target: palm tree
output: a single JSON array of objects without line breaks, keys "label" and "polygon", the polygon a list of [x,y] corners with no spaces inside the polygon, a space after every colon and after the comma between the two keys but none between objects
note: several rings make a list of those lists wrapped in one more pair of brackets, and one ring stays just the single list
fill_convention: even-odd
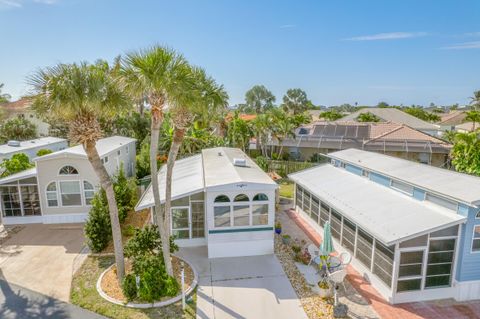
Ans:
[{"label": "palm tree", "polygon": [[[192,68],[191,76],[194,80],[189,91],[184,92],[183,96],[179,103],[173,106],[171,112],[174,131],[171,145],[168,156],[166,167],[166,188],[165,211],[169,212],[171,207],[172,189],[172,179],[174,164],[188,128],[192,126],[196,114],[216,114],[219,110],[223,111],[227,105],[228,100],[228,96],[223,87],[218,85],[212,78],[207,76],[202,68]],[[170,223],[170,214],[166,213],[165,219]]]},{"label": "palm tree", "polygon": [[467,112],[466,113],[466,118],[464,118],[468,121],[471,121],[473,124],[472,132],[476,130],[476,123],[479,123],[480,121],[480,111],[475,110],[471,110]]},{"label": "palm tree", "polygon": [[470,103],[473,109],[478,111],[479,109],[480,111],[480,90],[476,90],[478,91],[474,91],[474,96],[470,98],[471,100],[471,102]]},{"label": "palm tree", "polygon": [[154,214],[159,230],[162,242],[163,257],[167,273],[173,276],[173,270],[170,257],[169,242],[170,224],[167,225],[169,212],[161,210],[161,205],[159,185],[157,177],[157,156],[160,130],[164,117],[165,109],[169,106],[175,105],[181,98],[185,87],[190,85],[191,75],[191,69],[184,57],[168,47],[155,46],[148,49],[130,53],[122,61],[122,67],[120,71],[120,80],[126,91],[130,93],[137,100],[145,98],[150,107],[151,121],[150,164],[151,181],[155,204]]},{"label": "palm tree", "polygon": [[132,105],[130,101],[119,88],[111,73],[111,69],[103,63],[93,65],[85,63],[78,64],[60,64],[36,72],[29,80],[34,90],[34,107],[38,113],[53,115],[69,124],[69,134],[72,141],[82,145],[93,168],[100,182],[101,187],[105,190],[107,198],[111,223],[117,270],[117,276],[119,281],[124,277],[124,260],[122,239],[117,206],[112,181],[100,159],[99,154],[96,148],[96,142],[103,136],[98,119],[102,118],[110,118],[121,110],[125,110]]}]

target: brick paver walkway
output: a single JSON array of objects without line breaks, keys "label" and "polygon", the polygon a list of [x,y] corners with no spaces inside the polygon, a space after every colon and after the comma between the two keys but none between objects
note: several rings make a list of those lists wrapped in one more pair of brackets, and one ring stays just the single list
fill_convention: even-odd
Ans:
[{"label": "brick paver walkway", "polygon": [[[367,282],[363,278],[352,266],[347,266],[348,273],[347,278],[350,283],[370,305],[382,319],[480,319],[480,301],[462,302],[457,302],[450,299],[437,301],[408,303],[396,305],[391,305]],[[322,239],[320,235],[299,215],[292,209],[286,211],[286,215],[298,226],[311,241],[317,245],[321,243]],[[284,228],[289,226],[284,223]]]}]

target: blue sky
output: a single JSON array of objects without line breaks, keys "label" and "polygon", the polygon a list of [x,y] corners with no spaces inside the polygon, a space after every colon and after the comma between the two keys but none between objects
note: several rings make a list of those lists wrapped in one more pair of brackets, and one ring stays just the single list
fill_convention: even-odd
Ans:
[{"label": "blue sky", "polygon": [[0,83],[5,83],[5,91],[17,97],[29,91],[24,79],[36,69],[60,62],[93,61],[99,58],[111,59],[119,54],[154,44],[166,44],[183,53],[192,63],[202,66],[228,90],[231,104],[242,102],[246,90],[256,84],[264,84],[276,95],[279,102],[287,89],[298,87],[304,89],[315,104],[332,105],[357,102],[361,105],[373,105],[380,101],[396,104],[438,104],[467,103],[474,90],[480,89],[480,1],[476,0],[423,0],[277,1],[243,0],[137,1],[84,0],[0,0]]}]

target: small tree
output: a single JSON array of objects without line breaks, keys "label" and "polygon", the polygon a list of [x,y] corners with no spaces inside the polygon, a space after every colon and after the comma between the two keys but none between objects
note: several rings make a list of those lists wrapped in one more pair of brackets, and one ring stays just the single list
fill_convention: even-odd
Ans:
[{"label": "small tree", "polygon": [[120,222],[123,223],[129,211],[132,211],[134,207],[137,200],[136,183],[134,179],[128,179],[125,174],[124,169],[123,163],[122,163],[119,170],[114,178],[114,189],[116,201],[117,201],[119,218]]},{"label": "small tree", "polygon": [[339,119],[343,117],[343,115],[337,111],[335,110],[329,110],[331,111],[327,111],[320,113],[319,117],[324,119],[328,121],[334,121]]},{"label": "small tree", "polygon": [[41,149],[35,154],[39,157],[49,154],[51,154],[53,151],[49,149]]},{"label": "small tree", "polygon": [[16,117],[6,121],[0,128],[0,137],[3,141],[12,140],[26,140],[35,138],[37,136],[36,131],[36,126],[28,120],[23,118]]},{"label": "small tree", "polygon": [[355,119],[359,122],[379,122],[380,120],[380,118],[374,114],[370,112],[365,112],[367,113],[362,113]]},{"label": "small tree", "polygon": [[5,177],[14,174],[28,169],[34,167],[34,165],[30,162],[29,158],[26,154],[22,153],[18,153],[13,155],[10,159],[4,159],[2,163],[0,163],[0,169],[3,170],[1,177]]},{"label": "small tree", "polygon": [[104,191],[102,190],[98,191],[92,200],[92,207],[90,210],[88,218],[85,224],[84,230],[87,244],[90,249],[94,252],[101,252],[108,244],[112,236],[108,205]]}]

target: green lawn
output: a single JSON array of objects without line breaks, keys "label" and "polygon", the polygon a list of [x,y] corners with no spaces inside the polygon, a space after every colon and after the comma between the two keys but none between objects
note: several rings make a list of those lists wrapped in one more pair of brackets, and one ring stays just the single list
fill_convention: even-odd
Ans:
[{"label": "green lawn", "polygon": [[289,198],[293,198],[294,190],[294,184],[290,182],[281,182],[280,185],[279,193],[281,197]]},{"label": "green lawn", "polygon": [[70,301],[74,304],[86,309],[90,310],[110,318],[127,319],[162,318],[175,318],[194,319],[196,316],[196,291],[190,296],[192,297],[187,303],[186,312],[182,315],[181,302],[165,307],[160,308],[142,309],[133,309],[115,305],[101,298],[96,289],[96,283],[101,273],[114,262],[114,257],[88,257],[86,261],[74,276],[72,283]]}]

